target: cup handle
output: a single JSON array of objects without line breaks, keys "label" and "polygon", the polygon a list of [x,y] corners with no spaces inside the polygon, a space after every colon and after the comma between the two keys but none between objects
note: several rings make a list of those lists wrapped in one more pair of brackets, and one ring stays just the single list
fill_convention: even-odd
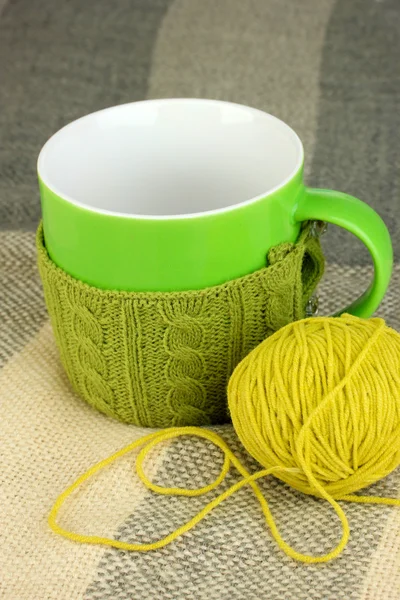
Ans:
[{"label": "cup handle", "polygon": [[338,315],[346,312],[356,316],[366,318],[371,316],[381,303],[390,282],[393,262],[393,253],[390,235],[382,219],[369,205],[350,195],[332,190],[305,188],[300,197],[294,212],[294,219],[298,222],[310,220],[325,221],[343,227],[358,237],[367,247],[372,256],[374,267],[374,279],[368,288],[358,299],[345,309],[338,311]]}]

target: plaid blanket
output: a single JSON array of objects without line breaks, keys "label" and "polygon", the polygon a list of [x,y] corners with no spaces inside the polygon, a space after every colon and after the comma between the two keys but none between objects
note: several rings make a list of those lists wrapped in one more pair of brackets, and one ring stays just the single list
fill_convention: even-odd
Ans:
[{"label": "plaid blanket", "polygon": [[[41,214],[35,174],[35,158],[47,137],[68,121],[105,106],[152,97],[191,96],[219,98],[256,106],[283,118],[299,133],[305,144],[307,183],[344,190],[369,202],[385,218],[393,237],[396,264],[391,287],[378,313],[400,330],[400,215],[399,194],[400,128],[398,60],[400,53],[400,3],[396,0],[117,0],[0,0],[0,428],[1,450],[0,489],[0,597],[5,600],[185,600],[400,600],[400,510],[382,506],[347,505],[352,540],[340,558],[328,564],[307,566],[292,561],[277,548],[265,526],[258,505],[245,487],[189,533],[161,551],[141,554],[73,543],[54,535],[47,526],[47,515],[57,495],[88,467],[148,431],[112,420],[92,410],[73,392],[62,369],[45,309],[36,264],[33,235]],[[206,502],[204,498],[161,497],[145,490],[132,475],[133,456],[126,456],[85,485],[64,510],[62,520],[77,531],[140,541],[158,539],[192,516]],[[322,553],[335,544],[340,533],[338,523],[324,502],[300,494],[272,478],[260,483],[285,538],[302,552]],[[333,226],[323,240],[329,265],[320,290],[322,313],[330,314],[365,288],[372,274],[369,256],[359,241]],[[148,465],[148,471],[159,485],[204,485],[213,478],[221,464],[219,452],[202,440],[184,438],[157,450]],[[251,470],[258,467],[244,452],[230,425],[217,429]],[[372,487],[371,493],[399,496],[400,471]],[[238,475],[233,472],[223,486],[232,483]]]}]

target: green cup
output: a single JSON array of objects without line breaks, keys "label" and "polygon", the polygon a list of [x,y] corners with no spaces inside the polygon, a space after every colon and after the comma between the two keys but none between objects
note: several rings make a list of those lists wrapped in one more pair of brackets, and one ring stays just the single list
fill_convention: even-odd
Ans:
[{"label": "green cup", "polygon": [[374,279],[367,291],[346,310],[361,317],[369,317],[381,302],[389,283],[392,266],[392,248],[389,234],[381,218],[368,205],[349,195],[339,192],[305,187],[303,181],[303,146],[296,133],[279,119],[256,109],[220,101],[196,99],[167,99],[133,103],[102,110],[72,122],[50,138],[39,155],[38,170],[46,247],[52,260],[69,274],[98,288],[133,291],[174,291],[202,289],[240,277],[265,267],[267,250],[285,241],[295,242],[303,220],[321,220],[344,227],[362,240],[372,254],[375,270]]}]

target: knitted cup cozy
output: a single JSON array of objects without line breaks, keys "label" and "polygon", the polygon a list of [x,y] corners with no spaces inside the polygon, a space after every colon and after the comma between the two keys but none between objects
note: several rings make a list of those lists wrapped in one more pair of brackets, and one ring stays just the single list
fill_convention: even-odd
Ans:
[{"label": "knitted cup cozy", "polygon": [[226,394],[227,382],[236,365],[259,343],[284,325],[304,317],[306,305],[323,273],[324,261],[319,239],[313,236],[310,224],[304,227],[296,243],[283,243],[268,252],[268,266],[246,276],[202,290],[178,292],[129,292],[98,289],[72,277],[61,269],[50,259],[45,246],[42,223],[37,232],[38,263],[48,310],[63,364],[73,387],[81,397],[94,407],[112,417],[141,426],[160,427],[215,424],[229,421]]}]

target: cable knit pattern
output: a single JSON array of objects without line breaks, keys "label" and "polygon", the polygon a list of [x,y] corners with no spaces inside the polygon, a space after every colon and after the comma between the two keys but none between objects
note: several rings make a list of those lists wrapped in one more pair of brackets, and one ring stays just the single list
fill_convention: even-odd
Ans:
[{"label": "cable knit pattern", "polygon": [[194,298],[184,298],[181,302],[172,304],[166,302],[158,308],[167,327],[163,339],[163,346],[165,353],[168,357],[165,366],[165,375],[170,388],[166,397],[167,406],[173,416],[173,425],[179,425],[183,423],[207,423],[209,419],[207,411],[207,391],[203,382],[206,371],[206,365],[203,353],[207,327],[211,325],[206,312],[206,302],[199,302]]},{"label": "cable knit pattern", "polygon": [[114,393],[108,381],[108,363],[103,351],[104,345],[101,315],[93,309],[76,302],[72,289],[68,291],[68,306],[71,322],[71,334],[68,338],[73,358],[76,364],[74,370],[78,375],[80,385],[84,391],[84,395],[92,405],[99,405],[100,410],[107,410],[108,406],[112,409],[114,402]]},{"label": "cable knit pattern", "polygon": [[231,373],[240,360],[265,338],[287,323],[304,317],[306,303],[323,273],[324,261],[319,240],[311,235],[309,225],[303,229],[296,244],[284,243],[268,253],[268,266],[252,274],[204,290],[181,292],[131,292],[100,290],[73,278],[53,263],[45,248],[42,224],[37,233],[38,262],[47,305],[64,367],[75,390],[90,404],[105,413],[121,420],[143,426],[158,427],[222,423],[228,420],[226,388]]}]

